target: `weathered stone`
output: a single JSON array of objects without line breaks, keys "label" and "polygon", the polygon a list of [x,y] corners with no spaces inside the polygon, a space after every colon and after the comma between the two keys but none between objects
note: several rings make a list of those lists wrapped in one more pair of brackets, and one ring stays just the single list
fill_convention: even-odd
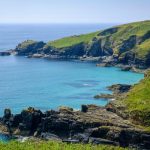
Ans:
[{"label": "weathered stone", "polygon": [[117,94],[122,93],[128,92],[130,90],[131,86],[132,85],[122,84],[116,84],[108,87],[107,88]]},{"label": "weathered stone", "polygon": [[81,111],[85,113],[89,110],[88,109],[87,105],[82,105],[81,107]]},{"label": "weathered stone", "polygon": [[101,94],[99,95],[95,95],[94,98],[97,99],[102,99],[100,98],[105,99],[110,99],[114,98],[114,95],[110,94]]}]

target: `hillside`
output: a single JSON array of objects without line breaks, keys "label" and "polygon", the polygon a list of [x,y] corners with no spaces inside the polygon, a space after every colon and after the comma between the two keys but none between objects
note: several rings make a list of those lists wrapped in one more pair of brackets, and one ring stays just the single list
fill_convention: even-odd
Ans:
[{"label": "hillside", "polygon": [[129,112],[131,118],[137,122],[139,122],[141,125],[150,126],[150,87],[150,72],[148,72],[143,80],[141,80],[139,84],[134,85],[132,89],[131,89],[127,95],[124,100],[124,104],[125,104],[127,108],[127,112]]},{"label": "hillside", "polygon": [[150,131],[150,127],[149,129],[150,123],[150,85],[150,71],[147,71],[147,73],[145,73],[145,78],[141,80],[138,84],[133,85],[131,89],[126,93],[120,96],[120,95],[118,96],[116,100],[109,103],[107,107],[109,110],[111,107],[111,111],[115,112],[120,116],[121,116],[126,119],[127,118],[129,118],[133,123],[137,125],[141,125],[145,129],[149,131]]},{"label": "hillside", "polygon": [[53,41],[48,42],[47,45],[48,46],[52,46],[58,48],[63,48],[75,45],[76,44],[83,43],[81,42],[88,43],[94,38],[92,37],[96,37],[99,32],[94,32],[94,33],[79,35],[68,37],[67,37]]},{"label": "hillside", "polygon": [[44,55],[50,56],[51,57],[55,55],[58,58],[78,58],[83,56],[86,57],[93,57],[112,56],[111,62],[112,61],[114,61],[114,56],[117,64],[119,63],[129,65],[134,65],[138,68],[146,68],[150,66],[150,21],[144,21],[140,22],[136,22],[122,25],[114,27],[101,31],[99,31],[92,33],[80,35],[75,36],[67,37],[46,43],[33,41],[31,40],[26,41],[18,45],[14,51],[19,55],[33,56],[34,55],[38,54],[38,57],[44,57]]}]

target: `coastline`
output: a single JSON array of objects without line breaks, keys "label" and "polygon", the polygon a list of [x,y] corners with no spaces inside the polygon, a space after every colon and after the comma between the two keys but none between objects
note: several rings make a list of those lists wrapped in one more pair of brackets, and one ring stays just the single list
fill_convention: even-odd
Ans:
[{"label": "coastline", "polygon": [[[140,103],[133,103],[133,107],[130,103],[132,103],[132,98],[137,98],[133,96],[137,94],[138,88],[137,91],[132,91],[135,86],[118,84],[107,87],[114,93],[110,94],[104,94],[96,95],[95,98],[113,99],[104,107],[93,105],[82,105],[80,110],[76,111],[71,108],[62,106],[59,110],[49,110],[45,112],[31,107],[21,111],[19,114],[12,114],[10,109],[5,109],[4,115],[1,119],[1,127],[5,129],[4,133],[8,131],[9,135],[19,135],[28,137],[30,136],[41,139],[48,140],[58,140],[69,143],[81,143],[104,144],[115,145],[123,147],[142,149],[150,148],[150,131],[146,129],[149,124],[149,110],[138,107],[138,109],[134,109]],[[29,40],[20,43],[15,49],[4,52],[0,52],[0,56],[7,56],[11,55],[22,56],[29,58],[39,58],[54,60],[52,59],[61,60],[74,60],[95,62],[97,67],[118,67],[122,71],[129,71],[141,73],[144,73],[148,71],[150,66],[149,53],[147,48],[147,52],[141,55],[141,47],[150,39],[150,33],[147,26],[142,34],[140,31],[134,32],[135,35],[130,34],[126,35],[127,30],[130,24],[111,28],[103,31],[85,35],[78,36],[74,36],[46,43]],[[149,24],[149,20],[138,24],[133,23],[133,32],[138,26],[139,30],[143,24]],[[131,99],[128,103],[124,103],[130,91],[131,91]],[[150,79],[145,76],[145,82]],[[145,105],[145,102],[139,102],[147,108]],[[118,36],[121,30],[122,37]],[[146,86],[143,87],[147,90]],[[143,96],[142,98],[148,98]],[[130,106],[130,109],[126,108]],[[146,117],[147,121],[144,121]],[[139,37],[139,32],[141,33]]]},{"label": "coastline", "polygon": [[27,140],[51,140],[64,142],[71,143],[81,143],[102,144],[125,147],[136,148],[146,148],[150,144],[148,140],[150,136],[150,132],[146,131],[143,128],[132,123],[130,119],[123,114],[117,111],[119,110],[112,105],[119,97],[121,97],[130,90],[131,86],[129,85],[123,85],[119,84],[106,87],[113,92],[114,100],[109,103],[104,107],[100,106],[92,105],[82,105],[80,110],[75,110],[71,108],[62,106],[57,110],[49,110],[45,112],[41,112],[40,110],[30,107],[28,109],[22,110],[22,112],[18,114],[13,115],[9,109],[5,109],[4,115],[1,119],[1,133],[4,133],[6,135],[11,135],[14,140],[14,138],[21,142],[25,142]]}]

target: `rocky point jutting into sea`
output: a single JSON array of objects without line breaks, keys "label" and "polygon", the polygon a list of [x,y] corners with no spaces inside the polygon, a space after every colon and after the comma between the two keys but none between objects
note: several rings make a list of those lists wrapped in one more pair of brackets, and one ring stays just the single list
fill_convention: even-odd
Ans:
[{"label": "rocky point jutting into sea", "polygon": [[37,58],[60,59],[72,59],[89,60],[93,60],[98,62],[97,66],[121,66],[123,71],[131,70],[136,71],[136,69],[147,69],[150,65],[149,41],[150,39],[150,21],[145,21],[141,22],[137,22],[123,25],[110,28],[105,30],[83,35],[68,37],[46,43],[40,41],[40,42],[29,40],[23,42],[18,45],[15,49],[4,52],[0,52],[2,56],[13,54],[17,55]]},{"label": "rocky point jutting into sea", "polygon": [[[92,105],[82,105],[81,110],[77,111],[67,107],[61,107],[58,111],[54,110],[50,110],[43,112],[34,108],[30,107],[18,114],[13,115],[10,109],[5,109],[4,115],[1,119],[1,131],[7,132],[11,135],[15,135],[29,136],[46,139],[52,139],[75,143],[80,142],[86,143],[119,145],[123,147],[133,147],[143,149],[150,149],[150,132],[149,128],[150,124],[150,103],[149,99],[150,95],[150,73],[148,70],[145,74],[145,78],[138,83],[132,86],[130,85],[112,85],[109,89],[113,90],[113,95],[96,95],[95,98],[103,97],[108,98],[116,99],[110,102],[104,107]],[[143,21],[119,26],[89,34],[69,37],[46,43],[29,40],[19,44],[15,49],[4,52],[0,52],[2,56],[14,54],[14,55],[39,58],[56,59],[69,59],[92,60],[97,61],[97,66],[122,66],[122,70],[127,71],[141,69],[149,69],[150,65],[150,21]]]}]

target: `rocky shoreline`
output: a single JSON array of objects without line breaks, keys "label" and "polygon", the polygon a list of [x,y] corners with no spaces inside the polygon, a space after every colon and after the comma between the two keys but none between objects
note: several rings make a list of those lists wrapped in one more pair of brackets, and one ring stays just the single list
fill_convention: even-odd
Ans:
[{"label": "rocky shoreline", "polygon": [[101,107],[93,105],[82,105],[81,111],[75,111],[71,108],[65,107],[61,107],[58,111],[50,110],[43,113],[39,110],[32,108],[31,107],[23,111],[19,114],[13,115],[10,110],[6,109],[3,117],[1,123],[1,129],[3,126],[3,132],[7,132],[11,135],[24,139],[21,137],[35,138],[47,140],[57,140],[70,143],[84,143],[103,144],[118,145],[124,147],[146,148],[150,148],[150,143],[149,139],[150,137],[150,133],[147,132],[137,127],[128,120],[126,120],[119,116],[115,113],[111,112],[107,107]]},{"label": "rocky shoreline", "polygon": [[[144,73],[146,72],[148,68],[140,67],[142,68],[137,67],[136,65],[130,64],[130,65],[119,63],[112,57],[114,56],[105,56],[95,57],[89,56],[91,57],[86,56],[82,57],[73,56],[65,57],[67,56],[52,55],[38,54],[35,54],[27,56],[24,57],[31,58],[41,58],[51,60],[77,60],[87,62],[95,62],[97,67],[116,67],[121,69],[121,71],[130,71],[138,73]],[[19,56],[13,51],[15,50],[10,50],[8,51],[0,52],[0,56],[8,56],[12,55]]]},{"label": "rocky shoreline", "polygon": [[[102,107],[94,105],[82,105],[80,110],[74,110],[68,107],[60,107],[58,111],[54,110],[50,110],[43,112],[37,109],[30,107],[28,109],[24,110],[19,114],[13,115],[10,109],[5,109],[4,115],[0,120],[0,128],[1,132],[6,133],[13,137],[18,138],[19,141],[23,141],[28,139],[49,140],[56,140],[69,143],[83,143],[102,144],[115,145],[123,147],[137,148],[142,149],[150,149],[150,132],[145,131],[144,129],[132,123],[128,118],[122,117],[118,112],[117,108],[112,107],[113,103],[109,103],[106,107]],[[127,92],[131,87],[130,85],[123,85],[119,84],[117,85],[113,85],[107,88],[113,91],[114,96],[120,95]]]}]

